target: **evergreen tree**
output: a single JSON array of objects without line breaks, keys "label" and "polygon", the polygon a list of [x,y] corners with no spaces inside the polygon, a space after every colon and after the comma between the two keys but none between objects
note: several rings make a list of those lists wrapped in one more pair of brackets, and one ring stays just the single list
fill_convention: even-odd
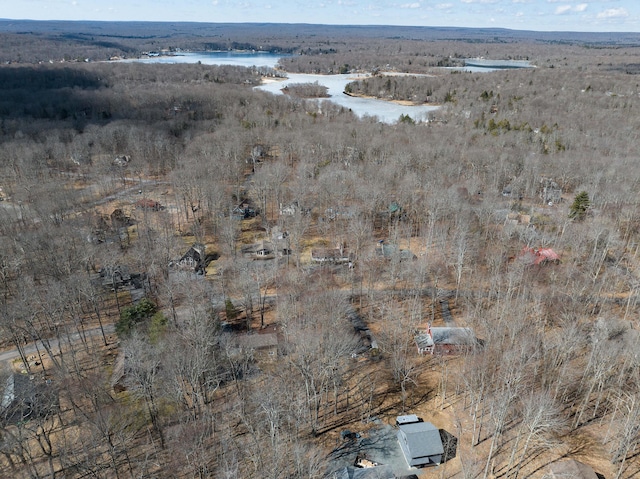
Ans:
[{"label": "evergreen tree", "polygon": [[569,217],[573,219],[579,220],[583,218],[590,205],[590,199],[588,193],[583,191],[576,195],[574,201],[570,207]]}]

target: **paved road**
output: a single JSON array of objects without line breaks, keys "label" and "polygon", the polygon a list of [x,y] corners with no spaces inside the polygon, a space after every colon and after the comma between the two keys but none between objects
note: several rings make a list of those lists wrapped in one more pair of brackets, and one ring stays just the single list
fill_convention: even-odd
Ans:
[{"label": "paved road", "polygon": [[[36,354],[39,349],[40,353],[46,350],[41,340],[36,342],[27,344],[24,348],[24,354],[28,356]],[[0,353],[0,363],[12,361],[13,359],[21,357],[17,348]],[[85,337],[89,337],[100,336],[102,333],[100,327],[95,327],[97,328],[87,329],[84,333]],[[56,339],[49,340],[50,348],[54,351],[59,351],[59,341]],[[115,331],[115,327],[112,323],[104,326],[104,330],[105,334],[113,334]],[[73,342],[81,340],[79,333],[73,333],[70,338]]]}]

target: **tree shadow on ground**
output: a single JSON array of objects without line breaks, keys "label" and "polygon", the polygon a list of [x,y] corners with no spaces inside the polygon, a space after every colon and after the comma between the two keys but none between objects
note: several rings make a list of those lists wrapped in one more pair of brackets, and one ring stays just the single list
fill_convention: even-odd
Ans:
[{"label": "tree shadow on ground", "polygon": [[443,429],[439,429],[439,431],[444,451],[442,458],[442,463],[444,463],[455,458],[457,454],[457,449],[458,439],[453,435],[447,431]]}]

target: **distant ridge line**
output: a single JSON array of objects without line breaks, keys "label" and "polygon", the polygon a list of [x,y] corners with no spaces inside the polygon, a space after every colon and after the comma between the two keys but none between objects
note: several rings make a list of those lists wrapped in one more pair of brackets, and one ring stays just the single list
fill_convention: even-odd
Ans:
[{"label": "distant ridge line", "polygon": [[571,42],[587,44],[640,46],[640,32],[592,32],[516,30],[504,28],[484,28],[441,26],[347,25],[331,25],[304,23],[212,23],[190,22],[104,21],[43,20],[24,20],[0,19],[0,33],[29,34],[57,33],[96,34],[117,36],[124,30],[130,31],[132,26],[142,29],[138,33],[141,37],[174,35],[180,37],[189,37],[216,36],[227,33],[242,34],[249,30],[254,34],[277,27],[278,34],[283,36],[308,35],[318,35],[339,32],[343,35],[383,37],[412,40],[491,41],[520,40],[558,43]]}]

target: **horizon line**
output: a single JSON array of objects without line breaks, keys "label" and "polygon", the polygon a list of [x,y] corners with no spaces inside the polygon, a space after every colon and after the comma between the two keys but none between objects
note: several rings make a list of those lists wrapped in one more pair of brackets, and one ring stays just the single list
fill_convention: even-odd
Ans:
[{"label": "horizon line", "polygon": [[172,25],[181,24],[214,25],[259,25],[263,26],[274,25],[304,26],[358,28],[404,28],[427,29],[460,30],[499,31],[518,33],[568,34],[587,34],[592,35],[605,34],[625,34],[640,35],[640,32],[630,31],[602,30],[595,31],[581,30],[543,30],[517,29],[497,26],[491,27],[478,27],[443,25],[416,25],[394,24],[334,24],[303,22],[237,22],[223,21],[217,22],[189,20],[174,21],[166,20],[105,20],[87,19],[83,20],[53,19],[44,20],[23,18],[19,19],[9,18],[0,18],[0,22],[51,23],[59,22],[70,23],[98,23],[107,24],[130,23],[157,24],[168,24]]}]

